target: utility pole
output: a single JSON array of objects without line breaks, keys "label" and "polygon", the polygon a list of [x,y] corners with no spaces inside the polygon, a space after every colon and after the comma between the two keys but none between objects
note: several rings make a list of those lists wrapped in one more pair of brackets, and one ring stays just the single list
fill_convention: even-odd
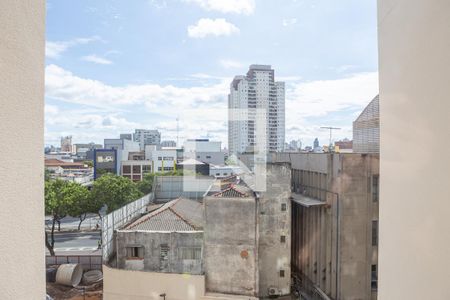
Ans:
[{"label": "utility pole", "polygon": [[331,151],[331,147],[332,143],[331,145],[332,139],[332,131],[335,130],[339,130],[342,128],[333,127],[325,126],[323,127],[319,127],[322,129],[328,129],[330,133],[329,142],[329,149],[330,147],[329,151]]}]

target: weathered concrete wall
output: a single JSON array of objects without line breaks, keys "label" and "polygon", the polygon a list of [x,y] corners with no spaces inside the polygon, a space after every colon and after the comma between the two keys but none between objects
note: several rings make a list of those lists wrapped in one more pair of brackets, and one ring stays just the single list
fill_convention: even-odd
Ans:
[{"label": "weathered concrete wall", "polygon": [[0,239],[4,242],[0,243],[0,290],[2,299],[43,299],[45,295],[45,258],[43,218],[44,214],[44,174],[43,156],[44,118],[45,0],[1,0],[0,5],[0,137],[3,142],[0,151],[1,162],[0,171],[0,227]]},{"label": "weathered concrete wall", "polygon": [[336,179],[340,187],[340,241],[340,295],[342,299],[370,299],[372,294],[371,285],[371,264],[377,262],[372,259],[373,253],[377,246],[372,246],[372,219],[378,220],[377,212],[374,212],[375,207],[371,197],[371,179],[373,174],[379,174],[379,160],[377,155],[358,155],[348,154],[343,156],[341,171],[341,175]]},{"label": "weathered concrete wall", "polygon": [[[373,175],[379,175],[379,155],[341,154],[315,154],[315,158],[322,155],[323,161],[327,161],[327,170],[326,174],[314,172],[301,173],[299,169],[293,168],[294,186],[308,186],[307,191],[314,197],[327,202],[326,206],[305,208],[295,205],[293,215],[294,245],[293,262],[310,280],[333,298],[344,299],[371,299],[376,292],[371,291],[371,264],[377,264],[377,246],[372,246],[372,220],[378,220],[378,204],[372,201],[372,184]],[[325,194],[321,193],[314,193],[314,188],[326,190]],[[300,159],[309,159],[309,156],[299,155]],[[336,238],[339,230],[339,239]],[[308,165],[304,163],[296,165]],[[305,171],[311,171],[310,167]]]},{"label": "weathered concrete wall", "polygon": [[[280,295],[285,295],[290,293],[291,243],[291,211],[290,207],[291,185],[291,171],[289,165],[267,164],[267,191],[260,194],[258,209],[259,213],[258,218],[259,239],[258,250],[259,296],[269,296],[269,288],[275,288]],[[285,204],[286,210],[282,209],[282,204]],[[280,275],[280,271],[284,272],[284,275]]]},{"label": "weathered concrete wall", "polygon": [[150,272],[145,272],[116,269],[103,265],[104,278],[103,295],[105,300],[140,300],[144,299],[155,300],[161,300],[160,294],[165,293],[167,300],[201,300],[205,292],[205,281],[204,276],[200,275],[177,274]]},{"label": "weathered concrete wall", "polygon": [[[117,254],[117,266],[121,269],[150,271],[159,272],[176,273],[203,274],[202,261],[198,260],[182,259],[181,254],[181,248],[185,247],[190,248],[203,248],[203,232],[187,232],[183,233],[171,232],[150,232],[140,231],[136,232],[130,231],[118,231],[116,237],[118,253]],[[143,246],[144,255],[143,259],[127,259],[126,247],[138,247]],[[168,259],[167,263],[162,264],[160,258],[161,244],[169,245]]]},{"label": "weathered concrete wall", "polygon": [[257,258],[258,254],[257,247],[256,210],[256,202],[254,198],[224,198],[206,197],[204,201],[205,209],[204,250],[204,265],[206,280],[206,291],[211,292],[254,296],[258,294],[257,265]]}]

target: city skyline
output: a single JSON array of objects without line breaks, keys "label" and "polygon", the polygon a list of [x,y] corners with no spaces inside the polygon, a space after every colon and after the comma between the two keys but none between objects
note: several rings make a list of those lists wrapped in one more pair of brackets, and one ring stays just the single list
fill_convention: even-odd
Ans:
[{"label": "city skyline", "polygon": [[378,92],[375,1],[357,4],[349,0],[337,4],[330,1],[287,1],[281,6],[265,1],[155,1],[122,2],[114,1],[80,2],[68,4],[49,0],[47,16],[46,106],[45,144],[58,145],[61,136],[72,135],[75,143],[92,141],[97,143],[121,133],[133,133],[135,128],[156,129],[160,131],[162,140],[176,140],[177,116],[179,120],[179,143],[188,138],[208,138],[221,141],[227,147],[227,98],[230,83],[236,74],[244,74],[250,64],[270,64],[276,71],[275,75],[278,80],[286,82],[286,141],[301,139],[303,145],[311,145],[316,136],[321,142],[327,140],[328,132],[320,126],[336,126],[344,128],[334,135],[336,139],[351,138],[352,122]]}]

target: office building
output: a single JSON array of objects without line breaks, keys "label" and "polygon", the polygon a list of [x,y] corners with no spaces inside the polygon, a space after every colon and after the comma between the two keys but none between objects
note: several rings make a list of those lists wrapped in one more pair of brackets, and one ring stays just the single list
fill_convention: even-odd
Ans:
[{"label": "office building", "polygon": [[66,137],[61,137],[61,152],[65,152],[72,153],[72,136],[64,136]]},{"label": "office building", "polygon": [[285,140],[285,87],[284,82],[279,82],[275,81],[274,71],[270,65],[251,65],[246,76],[236,76],[233,80],[230,86],[230,93],[228,99],[228,143],[230,154],[258,151],[269,152],[283,151]]},{"label": "office building", "polygon": [[221,145],[221,141],[211,141],[208,139],[189,139],[184,142],[184,154],[183,152],[184,159],[192,159],[200,161],[207,164],[219,165],[223,165],[225,162],[225,152],[222,152]]},{"label": "office building", "polygon": [[161,146],[162,148],[165,147],[177,147],[177,145],[175,141],[171,140],[166,140],[161,142]]},{"label": "office building", "polygon": [[93,149],[101,149],[103,146],[100,144],[96,144],[92,142],[90,143],[78,143],[73,145],[73,151],[78,159],[88,159],[93,160],[93,156],[89,153],[93,153]]},{"label": "office building", "polygon": [[120,134],[119,138],[121,139],[132,140],[133,140],[132,135],[133,134]]},{"label": "office building", "polygon": [[161,141],[161,136],[160,131],[156,130],[136,129],[132,139],[136,142],[138,142],[141,150],[144,150],[146,145],[157,145],[159,148]]},{"label": "office building", "polygon": [[380,117],[379,96],[377,95],[366,107],[359,116],[353,123],[353,152],[358,153],[380,153]]}]

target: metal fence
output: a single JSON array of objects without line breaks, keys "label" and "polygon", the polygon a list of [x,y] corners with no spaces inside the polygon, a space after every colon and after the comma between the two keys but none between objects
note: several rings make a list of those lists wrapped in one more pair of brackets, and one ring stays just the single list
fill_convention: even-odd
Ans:
[{"label": "metal fence", "polygon": [[58,265],[70,263],[78,264],[82,265],[84,270],[102,270],[102,255],[61,255],[51,256],[47,255],[46,258],[46,266]]},{"label": "metal fence", "polygon": [[146,211],[147,205],[154,199],[153,192],[139,199],[126,205],[121,208],[114,211],[107,215],[102,218],[102,250],[103,262],[107,262],[110,256],[113,252],[113,237],[114,231],[118,229],[130,221]]}]

